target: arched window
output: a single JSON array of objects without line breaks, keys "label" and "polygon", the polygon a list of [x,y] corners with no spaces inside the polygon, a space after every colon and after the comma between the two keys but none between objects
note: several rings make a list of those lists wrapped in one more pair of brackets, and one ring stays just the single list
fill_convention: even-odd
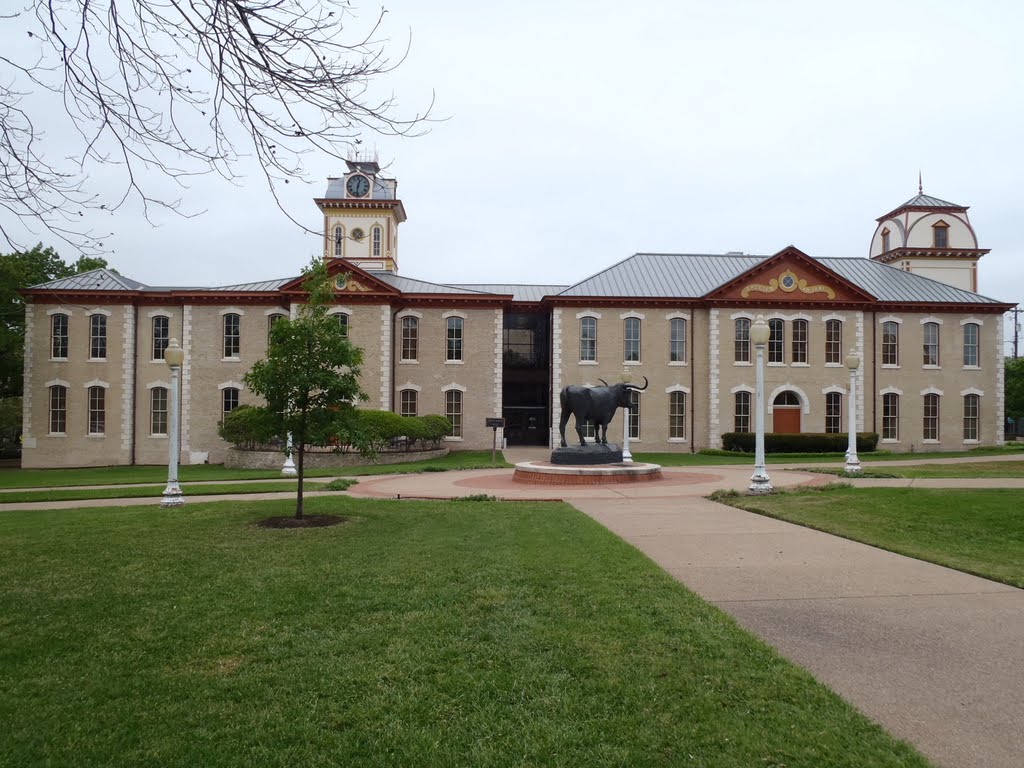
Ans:
[{"label": "arched window", "polygon": [[899,440],[899,395],[894,393],[885,393],[883,397],[882,438],[886,440]]},{"label": "arched window", "polygon": [[675,391],[670,393],[669,404],[669,439],[686,439],[686,393],[681,391]]},{"label": "arched window", "polygon": [[66,422],[67,414],[66,410],[67,388],[62,385],[49,386],[49,434],[66,434]]},{"label": "arched window", "polygon": [[165,351],[169,342],[169,317],[157,315],[152,318],[152,360],[163,360]]},{"label": "arched window", "polygon": [[808,321],[801,319],[793,320],[792,327],[792,363],[807,363],[808,359]]},{"label": "arched window", "polygon": [[374,226],[372,229],[372,255],[375,257],[380,257],[382,252],[382,230],[380,226]]},{"label": "arched window", "polygon": [[100,386],[88,387],[88,434],[97,435],[102,435],[105,431],[105,388]]},{"label": "arched window", "polygon": [[743,391],[735,392],[734,425],[734,432],[750,432],[751,396],[749,392]]},{"label": "arched window", "polygon": [[825,410],[825,433],[841,433],[841,395],[837,392],[826,393]]},{"label": "arched window", "polygon": [[640,404],[641,396],[639,392],[635,390],[630,390],[630,404],[628,410],[628,434],[630,439],[635,439],[639,440],[641,436],[640,427]]},{"label": "arched window", "polygon": [[168,434],[168,390],[163,387],[153,387],[151,390],[151,435],[164,435]]},{"label": "arched window", "polygon": [[938,394],[931,393],[924,395],[923,426],[923,440],[939,440],[939,411],[940,403]]},{"label": "arched window", "polygon": [[624,362],[640,362],[641,338],[641,322],[639,318],[627,317],[624,321]]},{"label": "arched window", "polygon": [[964,408],[963,415],[963,439],[966,441],[977,441],[979,438],[979,427],[980,397],[976,394],[966,394],[963,403]]},{"label": "arched window", "polygon": [[231,387],[227,387],[222,390],[222,418],[239,406],[239,389]]},{"label": "arched window", "polygon": [[334,256],[339,257],[343,257],[343,249],[344,237],[343,228],[340,226],[336,226],[334,230]]},{"label": "arched window", "polygon": [[735,320],[734,351],[734,358],[735,362],[750,362],[750,320],[747,318],[739,318]]},{"label": "arched window", "polygon": [[768,344],[768,363],[785,363],[784,334],[784,321],[781,319],[770,319],[768,323],[770,331],[770,336]]},{"label": "arched window", "polygon": [[890,251],[890,231],[886,228],[881,232],[882,240],[882,252],[884,253]]},{"label": "arched window", "polygon": [[402,338],[401,361],[416,361],[418,358],[418,318],[410,316],[406,316],[402,318]]},{"label": "arched window", "polygon": [[399,412],[401,416],[416,416],[418,411],[418,392],[414,389],[404,389],[400,391],[400,410]]},{"label": "arched window", "polygon": [[674,362],[681,363],[686,361],[686,319],[682,318],[674,318],[670,320],[670,362]]},{"label": "arched window", "polygon": [[461,361],[463,358],[463,319],[459,317],[449,317],[446,321],[446,361]]},{"label": "arched window", "polygon": [[774,399],[773,406],[800,406],[801,404],[799,397],[792,390],[786,390],[779,393]]},{"label": "arched window", "polygon": [[107,317],[102,314],[92,314],[90,317],[90,359],[105,359],[107,348]]},{"label": "arched window", "polygon": [[825,328],[826,332],[825,359],[826,363],[830,363],[837,364],[842,363],[842,322],[836,319],[827,320]]},{"label": "arched window", "polygon": [[923,364],[926,366],[938,366],[940,361],[939,352],[939,325],[934,322],[929,322],[924,324],[923,329]]},{"label": "arched window", "polygon": [[267,322],[267,343],[269,348],[271,341],[273,329],[277,322],[283,320],[286,316],[281,313],[268,315]]},{"label": "arched window", "polygon": [[223,358],[237,358],[240,354],[240,315],[233,313],[228,313],[223,316]]},{"label": "arched window", "polygon": [[446,391],[445,396],[445,414],[452,426],[451,437],[462,438],[462,413],[463,393],[457,389],[451,389]]},{"label": "arched window", "polygon": [[979,367],[979,325],[975,323],[966,323],[963,327],[963,366]]},{"label": "arched window", "polygon": [[887,321],[882,324],[882,365],[898,366],[899,362],[899,324],[893,321]]},{"label": "arched window", "polygon": [[580,361],[596,361],[596,341],[597,319],[593,317],[582,317],[580,320]]},{"label": "arched window", "polygon": [[53,315],[51,319],[51,357],[55,359],[66,359],[68,355],[68,337],[69,317],[65,314],[59,313]]},{"label": "arched window", "polygon": [[949,225],[941,221],[933,225],[933,247],[938,248],[948,248],[949,239],[948,236]]},{"label": "arched window", "polygon": [[335,314],[336,321],[344,337],[347,338],[349,334],[350,318],[348,314],[343,312]]}]

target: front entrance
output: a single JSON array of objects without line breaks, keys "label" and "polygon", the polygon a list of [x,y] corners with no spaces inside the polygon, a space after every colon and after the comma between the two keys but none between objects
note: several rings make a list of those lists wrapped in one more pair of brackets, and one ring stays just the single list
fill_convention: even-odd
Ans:
[{"label": "front entrance", "polygon": [[773,400],[773,422],[772,433],[801,433],[801,404],[798,396],[793,391],[784,391]]},{"label": "front entrance", "polygon": [[516,313],[506,312],[504,316],[503,363],[503,416],[506,421],[504,435],[508,445],[549,445],[550,409],[548,394],[550,384],[549,353],[549,317],[547,313]]}]

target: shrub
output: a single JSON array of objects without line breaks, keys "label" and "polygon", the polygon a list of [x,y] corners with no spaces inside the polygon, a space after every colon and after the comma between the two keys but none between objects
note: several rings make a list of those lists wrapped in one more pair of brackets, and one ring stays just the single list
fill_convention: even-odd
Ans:
[{"label": "shrub", "polygon": [[244,450],[255,450],[259,447],[270,443],[281,436],[275,434],[273,425],[274,417],[267,408],[247,405],[241,405],[225,415],[223,420],[218,423],[218,433],[223,439]]},{"label": "shrub", "polygon": [[429,442],[431,448],[437,448],[445,437],[452,433],[452,425],[449,419],[445,416],[438,414],[427,414],[421,418],[424,428],[424,440]]},{"label": "shrub", "polygon": [[[848,435],[844,433],[765,433],[765,453],[844,453],[848,444]],[[723,446],[725,450],[752,453],[755,449],[755,433],[733,433],[722,434]],[[877,446],[879,437],[876,432],[858,433],[856,439],[858,452],[873,452]]]},{"label": "shrub", "polygon": [[389,448],[394,440],[405,434],[405,418],[391,411],[369,410],[359,410],[358,421],[360,430],[373,450],[378,452]]}]

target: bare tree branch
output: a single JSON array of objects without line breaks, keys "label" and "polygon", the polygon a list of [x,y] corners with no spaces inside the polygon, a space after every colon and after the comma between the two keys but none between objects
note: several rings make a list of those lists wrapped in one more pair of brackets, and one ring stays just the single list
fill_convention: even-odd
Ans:
[{"label": "bare tree branch", "polygon": [[[31,227],[45,229],[83,252],[103,251],[103,235],[81,226],[88,209],[116,210],[130,200],[140,201],[148,219],[155,208],[193,216],[176,200],[152,191],[156,175],[184,187],[193,176],[214,173],[237,183],[241,159],[254,157],[279,208],[278,185],[304,176],[303,156],[314,150],[343,160],[365,134],[418,136],[430,119],[432,102],[425,112],[399,118],[393,96],[374,97],[373,85],[403,62],[408,46],[396,62],[386,56],[389,40],[382,35],[383,8],[364,32],[356,32],[359,21],[346,0],[28,0],[25,9],[2,16],[6,25],[25,25],[31,52],[21,58],[9,52],[0,55],[0,209]],[[27,107],[41,91],[58,95],[81,144],[55,153]],[[91,190],[90,173],[101,167],[120,169],[121,189],[109,199]],[[0,219],[0,237],[16,248],[10,230]]]}]

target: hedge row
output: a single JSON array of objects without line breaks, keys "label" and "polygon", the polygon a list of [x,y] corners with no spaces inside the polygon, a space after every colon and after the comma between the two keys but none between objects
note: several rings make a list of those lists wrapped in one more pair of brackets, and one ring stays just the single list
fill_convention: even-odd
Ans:
[{"label": "hedge row", "polygon": [[[820,453],[845,452],[848,446],[848,435],[844,433],[765,433],[765,453]],[[754,453],[756,434],[747,432],[722,434],[723,450]],[[857,451],[866,453],[876,450],[879,438],[878,432],[863,432],[856,435]]]}]

